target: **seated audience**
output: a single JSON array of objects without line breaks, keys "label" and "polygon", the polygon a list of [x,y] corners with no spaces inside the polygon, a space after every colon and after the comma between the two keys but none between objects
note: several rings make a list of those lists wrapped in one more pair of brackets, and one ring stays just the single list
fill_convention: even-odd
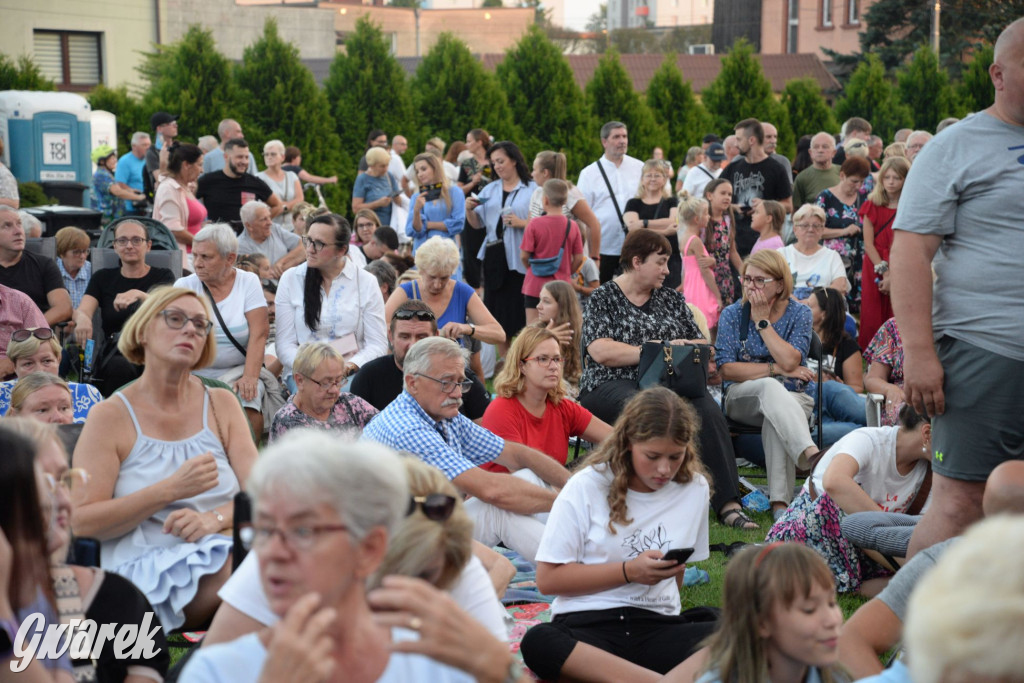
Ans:
[{"label": "seated audience", "polygon": [[543,680],[644,680],[649,670],[664,674],[688,657],[714,628],[714,620],[702,621],[681,613],[680,588],[687,561],[664,558],[669,550],[691,548],[690,560],[698,561],[709,558],[708,537],[709,483],[700,460],[697,443],[698,417],[690,405],[668,389],[658,387],[637,394],[625,407],[610,435],[563,488],[554,504],[537,555],[537,586],[542,593],[554,596],[551,623],[534,626],[525,635],[521,648],[526,665]]},{"label": "seated audience", "polygon": [[[593,416],[589,411],[567,397],[562,372],[564,358],[556,335],[545,328],[527,327],[516,337],[506,357],[505,365],[494,381],[496,397],[489,405],[481,425],[505,439],[529,446],[548,455],[564,466],[568,457],[568,439],[575,435],[595,444],[602,442],[611,431],[610,425]],[[481,468],[494,472],[508,472],[507,468],[495,463],[485,463]]]},{"label": "seated audience", "polygon": [[388,226],[383,226],[376,229],[371,240],[360,247],[369,262],[383,258],[387,255],[398,255],[400,244],[397,232],[392,228]]},{"label": "seated audience", "polygon": [[25,210],[20,210],[18,214],[22,223],[23,228],[25,232],[26,238],[39,238],[43,237],[43,226],[41,221],[34,215]]},{"label": "seated audience", "polygon": [[370,273],[376,278],[382,294],[382,300],[386,303],[395,289],[397,284],[397,274],[393,266],[384,260],[378,259],[367,264],[365,270]]},{"label": "seated audience", "polygon": [[151,247],[151,240],[146,228],[138,222],[126,220],[115,227],[113,245],[121,263],[120,267],[103,269],[94,273],[80,305],[75,312],[75,339],[83,348],[88,340],[94,336],[93,316],[98,308],[101,316],[102,337],[97,339],[93,367],[93,382],[104,396],[110,396],[120,387],[139,376],[141,369],[125,358],[118,349],[118,339],[127,321],[146,299],[150,290],[158,285],[171,285],[174,281],[172,270],[148,265],[144,257]]},{"label": "seated audience", "polygon": [[216,355],[212,363],[196,372],[198,376],[218,379],[229,384],[241,400],[247,418],[257,440],[263,435],[266,422],[271,419],[280,405],[280,386],[277,379],[263,369],[269,326],[267,305],[258,276],[235,268],[239,240],[227,223],[205,225],[194,237],[192,250],[195,273],[175,281],[175,286],[186,288],[205,298],[214,310],[214,337],[216,341]]},{"label": "seated audience", "polygon": [[811,436],[808,420],[813,404],[811,383],[816,375],[806,365],[812,330],[811,310],[791,297],[794,279],[779,251],[762,250],[744,260],[742,275],[743,299],[724,309],[719,321],[716,361],[724,384],[723,408],[727,416],[741,423],[762,427],[761,437],[764,448],[770,501],[774,515],[781,515],[792,498],[796,466],[806,470],[810,457],[818,450]]},{"label": "seated audience", "polygon": [[305,258],[305,253],[299,236],[285,230],[273,222],[270,207],[259,200],[254,200],[243,205],[240,210],[240,216],[244,229],[238,237],[238,253],[245,255],[258,253],[267,257],[271,264],[270,269],[271,278],[277,280],[288,269],[303,262]]},{"label": "seated audience", "polygon": [[228,390],[207,388],[192,373],[212,362],[216,349],[208,303],[189,289],[168,287],[155,289],[127,323],[117,345],[127,360],[144,366],[139,379],[93,409],[74,451],[73,466],[86,469],[92,476],[74,518],[75,533],[102,540],[102,566],[131,580],[148,597],[166,631],[201,626],[211,617],[219,602],[215,594],[230,573],[231,535],[234,496],[256,458],[256,449],[236,397]]},{"label": "seated audience", "polygon": [[26,294],[45,316],[47,325],[52,326],[70,319],[72,310],[69,293],[64,287],[61,273],[53,260],[25,250],[25,234],[17,210],[0,202],[0,284]]},{"label": "seated audience", "polygon": [[883,396],[885,401],[881,413],[881,424],[888,425],[898,424],[898,415],[904,402],[903,385],[904,381],[903,366],[904,357],[901,337],[894,317],[890,318],[880,327],[863,355],[868,364],[868,368],[864,383],[866,391]]},{"label": "seated audience", "polygon": [[381,228],[380,220],[372,209],[360,209],[355,214],[350,242],[355,248],[350,248],[349,255],[360,267],[364,267],[371,259],[366,250],[372,242],[375,231]]},{"label": "seated audience", "polygon": [[815,204],[806,204],[794,213],[793,219],[796,242],[779,250],[787,262],[793,281],[793,294],[798,299],[805,299],[813,287],[820,286],[832,288],[840,291],[845,296],[851,289],[842,260],[838,253],[821,245],[820,241],[825,225],[825,215],[823,210]]},{"label": "seated audience", "polygon": [[351,229],[346,219],[335,214],[324,214],[311,219],[303,242],[306,252],[306,262],[290,270],[282,277],[276,296],[277,309],[276,344],[277,356],[283,364],[285,377],[292,374],[291,368],[299,346],[309,341],[328,341],[346,358],[345,377],[352,375],[364,364],[385,354],[387,341],[384,307],[375,278],[357,266],[348,256]]},{"label": "seated audience", "polygon": [[830,448],[818,462],[798,495],[766,536],[769,541],[797,541],[814,548],[826,559],[835,577],[837,589],[840,593],[861,592],[870,595],[878,593],[885,581],[870,581],[888,573],[841,534],[840,525],[845,516],[853,513],[880,510],[897,514],[920,509],[925,502],[916,498],[922,487],[927,491],[926,478],[929,472],[931,425],[908,406],[902,412],[900,426],[863,428],[851,432]]},{"label": "seated audience", "polygon": [[27,417],[41,422],[55,424],[72,424],[74,417],[72,392],[67,382],[55,374],[39,371],[28,374],[16,382],[10,393],[10,405],[7,415],[14,417]]},{"label": "seated audience", "polygon": [[[8,347],[8,358],[13,362],[16,376],[20,379],[36,372],[58,375],[61,348],[49,326],[39,328],[18,330],[12,336],[12,340]],[[67,384],[71,394],[75,423],[84,423],[91,408],[102,400],[100,392],[91,384],[72,382]],[[4,415],[11,402],[11,397],[15,384],[13,380],[0,383],[0,415]]]},{"label": "seated audience", "polygon": [[562,360],[562,378],[567,384],[566,390],[569,397],[575,399],[579,391],[579,382],[582,372],[579,344],[582,331],[582,312],[578,298],[572,285],[561,281],[553,281],[546,284],[541,290],[537,307],[537,325],[553,333],[558,341]]},{"label": "seated audience", "polygon": [[[388,339],[393,353],[370,361],[353,378],[351,388],[352,393],[364,399],[379,411],[385,408],[402,393],[404,387],[403,366],[406,355],[413,344],[425,338],[438,336],[437,321],[427,303],[421,300],[409,300],[400,305],[390,319]],[[483,416],[489,402],[489,397],[486,387],[477,375],[467,368],[465,377],[473,383],[468,390],[463,392],[459,412],[471,420],[479,422]]]},{"label": "seated audience", "polygon": [[[650,230],[635,230],[625,238],[621,258],[622,274],[602,285],[590,296],[583,322],[582,345],[584,352],[584,368],[580,383],[580,404],[606,423],[614,423],[626,402],[637,392],[640,352],[644,342],[661,339],[676,344],[703,345],[707,353],[712,353],[681,293],[663,285],[672,248],[664,237]],[[697,412],[703,426],[698,435],[702,460],[711,473],[713,488],[712,507],[723,525],[753,530],[758,526],[743,514],[739,499],[735,458],[727,426],[720,407],[706,391],[701,398],[687,399]]]},{"label": "seated audience", "polygon": [[327,342],[308,342],[300,347],[295,359],[293,369],[297,390],[273,418],[269,437],[270,441],[276,440],[289,430],[297,428],[314,428],[358,435],[378,410],[358,396],[340,390],[345,381],[343,357]]},{"label": "seated audience", "polygon": [[[183,671],[184,680],[201,681],[274,679],[325,680],[336,670],[346,678],[385,681],[466,681],[469,677],[425,657],[396,652],[402,642],[414,639],[424,620],[408,618],[405,630],[377,625],[367,601],[367,581],[379,569],[385,557],[390,538],[409,509],[409,487],[399,458],[385,449],[361,443],[339,449],[335,439],[309,432],[290,435],[267,450],[256,463],[249,486],[254,504],[253,544],[270,613],[278,620],[271,628],[199,650]],[[284,644],[293,640],[303,643],[296,652]],[[493,664],[477,663],[488,671]]]},{"label": "seated audience", "polygon": [[6,356],[11,337],[18,330],[49,327],[47,320],[39,309],[27,295],[15,289],[0,284],[0,379],[15,375],[14,363]]},{"label": "seated audience", "polygon": [[[399,450],[413,453],[425,462],[439,468],[462,492],[474,496],[467,500],[466,507],[475,524],[474,538],[487,546],[503,543],[529,561],[533,562],[544,524],[536,515],[548,512],[555,497],[555,491],[545,486],[562,487],[569,473],[548,456],[520,444],[503,440],[457,412],[461,395],[471,383],[465,379],[465,352],[453,341],[439,337],[419,340],[407,353],[403,366],[405,390],[364,428],[364,437]],[[477,466],[492,460],[518,471],[515,476],[484,471]]]},{"label": "seated audience", "polygon": [[73,226],[67,226],[59,230],[55,236],[57,259],[56,263],[63,279],[64,284],[70,295],[73,308],[78,307],[86,291],[92,272],[92,263],[88,260],[91,239],[85,231]]}]

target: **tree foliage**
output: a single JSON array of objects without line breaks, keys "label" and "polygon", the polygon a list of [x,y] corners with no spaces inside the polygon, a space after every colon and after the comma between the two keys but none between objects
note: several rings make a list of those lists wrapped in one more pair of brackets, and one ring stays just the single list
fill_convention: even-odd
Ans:
[{"label": "tree foliage", "polygon": [[836,133],[840,130],[833,112],[823,97],[818,83],[813,78],[801,78],[788,81],[783,91],[781,101],[789,116],[789,126],[796,138],[808,134],[812,135],[821,131]]},{"label": "tree foliage", "polygon": [[421,141],[436,135],[448,141],[465,139],[466,133],[473,128],[484,128],[497,139],[518,140],[520,132],[513,119],[506,95],[494,74],[486,70],[470,52],[466,44],[450,33],[442,34],[421,62],[411,83],[414,104],[419,115],[420,132],[418,137]]},{"label": "tree foliage", "polygon": [[961,107],[961,113],[976,112],[991,106],[994,101],[995,91],[988,71],[993,61],[994,51],[992,46],[986,46],[976,52],[973,59],[962,72],[962,78],[957,88],[957,94]]},{"label": "tree foliage", "polygon": [[890,140],[897,129],[913,126],[913,116],[911,110],[900,101],[896,88],[886,76],[884,67],[880,58],[874,55],[870,55],[853,73],[842,97],[836,105],[836,115],[843,120],[855,115],[864,118],[872,124],[873,132],[884,140]]},{"label": "tree foliage", "polygon": [[601,58],[592,78],[586,87],[586,96],[598,125],[614,120],[625,123],[629,133],[629,142],[632,155],[646,160],[655,146],[667,148],[669,139],[665,127],[657,123],[651,110],[643,99],[633,89],[632,81],[620,61],[618,50],[612,49]]},{"label": "tree foliage", "polygon": [[739,39],[721,61],[721,70],[714,80],[702,92],[702,102],[712,115],[716,133],[731,133],[736,123],[748,117],[774,122],[780,133],[780,145],[782,147],[783,125],[780,120],[784,115],[783,110],[775,99],[770,82],[764,74],[760,62],[756,59],[752,45],[744,39]]},{"label": "tree foliage", "polygon": [[685,81],[679,68],[675,53],[669,53],[656,71],[648,85],[646,93],[646,102],[656,118],[666,127],[669,139],[669,148],[664,150],[667,158],[680,160],[684,157],[689,146],[700,145],[703,136],[712,130],[712,117],[694,95],[689,81]]},{"label": "tree foliage", "polygon": [[245,123],[246,135],[254,155],[269,139],[279,139],[302,149],[304,163],[315,169],[334,169],[339,162],[340,150],[337,136],[334,132],[335,125],[326,95],[317,85],[311,72],[302,64],[297,47],[281,39],[275,18],[267,18],[262,36],[244,50],[242,62],[236,69],[236,81],[240,91],[246,93],[241,110],[242,119]]},{"label": "tree foliage", "polygon": [[55,90],[55,84],[43,75],[38,67],[29,56],[23,55],[14,60],[0,52],[0,91],[7,90],[25,90],[48,91]]},{"label": "tree foliage", "polygon": [[899,98],[913,114],[915,128],[934,131],[939,121],[957,113],[956,97],[947,72],[940,67],[935,53],[926,45],[922,45],[915,53],[909,64],[898,72]]},{"label": "tree foliage", "polygon": [[87,99],[93,111],[106,111],[115,115],[117,124],[117,149],[120,155],[126,153],[130,148],[132,135],[137,131],[152,133],[149,122],[149,114],[142,106],[141,102],[130,94],[126,86],[122,85],[116,88],[111,88],[101,84],[97,86],[88,94]]},{"label": "tree foliage", "polygon": [[574,174],[600,153],[597,130],[582,92],[578,86],[569,63],[540,27],[534,24],[514,47],[507,51],[503,60],[497,67],[497,78],[507,97],[513,119],[524,132],[524,138],[518,142],[528,159],[541,150],[548,149],[565,152],[568,158],[570,175]]},{"label": "tree foliage", "polygon": [[238,115],[239,99],[229,60],[218,51],[211,32],[198,26],[192,26],[181,40],[173,44],[156,46],[156,52],[146,54],[138,70],[149,86],[143,103],[146,111],[153,112],[160,110],[179,115],[179,134],[183,139],[197,140],[201,135],[214,134],[221,119]]}]

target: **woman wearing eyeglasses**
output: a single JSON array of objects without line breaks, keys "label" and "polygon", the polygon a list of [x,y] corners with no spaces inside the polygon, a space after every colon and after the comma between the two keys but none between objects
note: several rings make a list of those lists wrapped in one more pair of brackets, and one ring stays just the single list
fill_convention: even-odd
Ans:
[{"label": "woman wearing eyeglasses", "polygon": [[[611,431],[610,426],[567,397],[562,371],[563,365],[562,348],[556,335],[548,329],[537,327],[526,327],[517,336],[509,350],[504,367],[494,380],[494,387],[497,397],[491,401],[483,417],[482,426],[505,439],[525,445],[545,453],[564,466],[568,456],[568,438],[578,435],[591,443],[601,443]],[[480,467],[495,472],[508,472],[506,467],[488,462]]]},{"label": "woman wearing eyeglasses", "polygon": [[58,230],[55,236],[58,269],[60,270],[65,286],[71,297],[73,307],[78,307],[85,292],[92,275],[92,264],[88,259],[91,240],[88,234],[82,229],[72,226],[67,226]]},{"label": "woman wearing eyeglasses", "polygon": [[89,471],[90,479],[74,512],[74,528],[77,534],[102,540],[101,566],[130,580],[147,596],[166,631],[205,624],[219,604],[217,592],[230,573],[233,498],[258,455],[248,425],[237,399],[229,389],[207,388],[193,372],[212,362],[216,348],[208,302],[189,289],[168,287],[155,289],[127,323],[117,344],[127,360],[144,366],[139,379],[93,409],[77,443],[72,466]]},{"label": "woman wearing eyeglasses", "polygon": [[147,297],[147,293],[156,286],[173,284],[174,276],[171,270],[148,265],[145,260],[151,244],[146,228],[139,223],[126,220],[116,226],[113,244],[121,263],[121,267],[103,269],[94,273],[81,303],[74,313],[76,342],[82,346],[94,335],[93,316],[98,309],[101,315],[102,337],[97,339],[92,381],[106,398],[120,387],[138,377],[140,369],[125,359],[117,349],[118,337],[127,320]]},{"label": "woman wearing eyeglasses", "polygon": [[817,451],[809,429],[808,420],[813,403],[812,395],[814,374],[806,365],[812,331],[812,315],[808,307],[792,298],[793,278],[786,261],[777,250],[761,250],[745,259],[742,274],[743,299],[724,309],[719,320],[716,361],[725,386],[724,407],[727,416],[739,422],[761,427],[772,510],[776,516],[783,514],[793,495],[796,465],[806,470],[809,457]]},{"label": "woman wearing eyeglasses", "polygon": [[346,378],[367,362],[387,353],[387,338],[383,304],[376,278],[349,259],[351,229],[347,220],[335,214],[325,214],[311,219],[306,235],[302,238],[306,253],[306,262],[285,272],[279,283],[276,301],[276,344],[277,356],[284,366],[284,377],[293,377],[292,369],[299,346],[310,341],[327,341],[347,359],[342,375]]},{"label": "woman wearing eyeglasses", "polygon": [[785,247],[779,250],[787,263],[793,279],[793,293],[798,300],[806,299],[814,287],[820,286],[835,289],[845,295],[850,289],[851,285],[846,275],[846,271],[839,253],[820,244],[825,228],[825,211],[815,204],[806,204],[795,212],[793,218],[796,243]]},{"label": "woman wearing eyeglasses", "polygon": [[345,362],[341,354],[326,342],[309,342],[300,347],[294,361],[293,372],[297,390],[274,416],[270,429],[269,441],[273,442],[289,430],[297,428],[313,428],[345,433],[358,436],[364,426],[377,414],[378,410],[357,395],[340,390],[346,379],[344,372]]},{"label": "woman wearing eyeglasses", "polygon": [[[57,379],[61,352],[61,348],[49,326],[36,328],[17,330],[12,334],[10,343],[7,348],[7,355],[14,365],[15,373],[19,382],[34,373],[43,373]],[[84,423],[91,408],[102,400],[100,392],[90,384],[73,382],[67,383],[60,381],[71,395],[67,398],[72,409],[73,423]],[[13,406],[14,401],[12,395],[17,382],[13,380],[0,383],[0,415],[5,414],[9,406]]]}]

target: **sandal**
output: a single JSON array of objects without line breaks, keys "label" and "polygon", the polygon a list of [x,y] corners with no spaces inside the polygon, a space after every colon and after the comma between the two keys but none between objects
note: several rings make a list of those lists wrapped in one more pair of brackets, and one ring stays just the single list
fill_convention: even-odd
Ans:
[{"label": "sandal", "polygon": [[760,528],[758,524],[745,515],[741,508],[733,508],[718,514],[718,521],[724,526],[739,530],[750,531],[756,530]]}]

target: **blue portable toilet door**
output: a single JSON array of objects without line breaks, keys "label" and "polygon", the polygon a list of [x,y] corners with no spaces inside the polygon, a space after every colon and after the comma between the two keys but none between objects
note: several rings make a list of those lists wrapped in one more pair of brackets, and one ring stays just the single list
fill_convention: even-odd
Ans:
[{"label": "blue portable toilet door", "polygon": [[37,176],[40,181],[76,181],[89,184],[91,180],[89,150],[89,139],[82,142],[77,118],[74,114],[58,112],[40,112],[32,119],[34,136],[37,141],[35,156]]}]

